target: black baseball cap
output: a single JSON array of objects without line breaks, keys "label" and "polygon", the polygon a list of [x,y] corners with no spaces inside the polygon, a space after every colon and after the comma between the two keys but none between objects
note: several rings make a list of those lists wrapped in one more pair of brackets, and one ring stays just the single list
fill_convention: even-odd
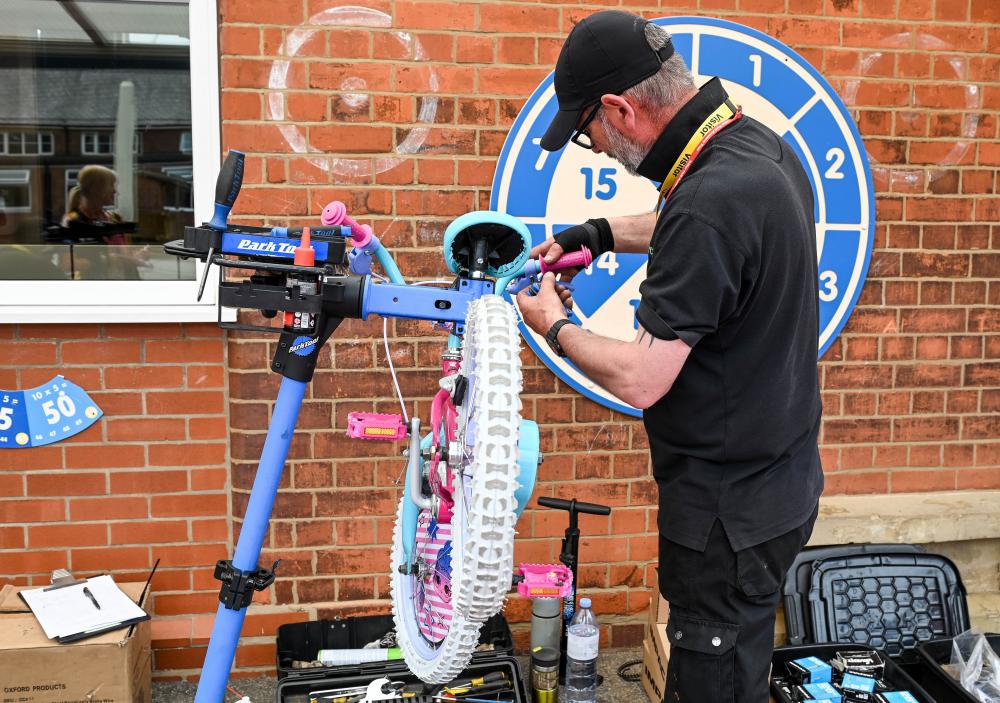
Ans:
[{"label": "black baseball cap", "polygon": [[554,84],[559,110],[540,141],[542,148],[552,152],[560,149],[569,141],[582,113],[586,108],[597,104],[603,94],[619,94],[656,73],[663,62],[673,56],[674,50],[671,41],[655,52],[649,45],[645,36],[646,19],[619,10],[605,10],[591,15],[579,22],[569,34],[558,57],[554,74]]}]

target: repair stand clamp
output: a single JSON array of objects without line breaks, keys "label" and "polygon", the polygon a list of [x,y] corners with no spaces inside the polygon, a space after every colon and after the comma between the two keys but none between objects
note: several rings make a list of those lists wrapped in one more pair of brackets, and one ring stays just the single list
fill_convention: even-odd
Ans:
[{"label": "repair stand clamp", "polygon": [[276,569],[282,560],[276,560],[270,569],[259,568],[254,571],[245,572],[234,566],[231,560],[219,560],[216,565],[214,573],[214,578],[222,582],[219,595],[219,601],[228,610],[241,610],[247,608],[251,602],[255,591],[262,591],[266,589],[274,582]]}]

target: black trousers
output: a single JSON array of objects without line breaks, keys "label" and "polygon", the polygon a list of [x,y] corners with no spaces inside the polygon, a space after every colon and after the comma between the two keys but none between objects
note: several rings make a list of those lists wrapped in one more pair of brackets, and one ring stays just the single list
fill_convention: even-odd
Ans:
[{"label": "black trousers", "polygon": [[817,516],[815,512],[803,525],[781,536],[747,549],[734,552],[720,522],[716,520],[704,552],[687,548],[660,536],[659,590],[671,605],[667,633],[671,645],[664,703],[768,703],[768,681],[773,645],[776,606],[780,599],[780,587],[785,573],[810,536]]}]

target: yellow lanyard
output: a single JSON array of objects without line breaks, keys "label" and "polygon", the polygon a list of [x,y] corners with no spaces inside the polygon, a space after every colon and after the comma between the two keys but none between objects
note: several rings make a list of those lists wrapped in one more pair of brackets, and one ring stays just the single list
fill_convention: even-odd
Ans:
[{"label": "yellow lanyard", "polygon": [[727,100],[712,112],[697,129],[688,142],[663,181],[660,190],[655,212],[659,211],[670,190],[674,185],[692,158],[701,143],[709,133],[732,118],[737,114]]}]

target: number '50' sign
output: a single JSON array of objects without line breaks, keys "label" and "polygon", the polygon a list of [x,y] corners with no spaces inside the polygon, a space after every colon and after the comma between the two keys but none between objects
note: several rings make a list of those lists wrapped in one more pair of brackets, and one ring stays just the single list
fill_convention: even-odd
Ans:
[{"label": "number '50' sign", "polygon": [[[859,295],[868,268],[874,233],[874,195],[866,153],[852,118],[827,81],[799,55],[785,45],[753,29],[731,22],[708,18],[680,17],[652,20],[672,33],[675,49],[685,58],[700,85],[714,75],[720,77],[735,103],[783,137],[797,152],[810,178],[815,197],[820,309],[819,352],[823,354],[845,325]],[[550,74],[534,91],[514,123],[501,152],[491,193],[491,208],[519,217],[529,226],[535,244],[589,218],[651,212],[656,202],[657,189],[651,182],[625,172],[609,158],[572,145],[552,154],[540,149],[539,140],[558,108]],[[633,339],[639,286],[645,275],[645,255],[608,253],[598,258],[578,283],[574,296],[577,317],[584,327],[602,335],[628,340]],[[525,340],[562,380],[592,399],[614,409],[637,416],[639,412],[594,383],[569,361],[556,356],[541,337],[522,325]]]},{"label": "number '50' sign", "polygon": [[99,419],[103,413],[85,391],[60,375],[45,384],[25,391],[0,391],[0,448],[18,448],[38,446],[52,443],[81,432]]}]

